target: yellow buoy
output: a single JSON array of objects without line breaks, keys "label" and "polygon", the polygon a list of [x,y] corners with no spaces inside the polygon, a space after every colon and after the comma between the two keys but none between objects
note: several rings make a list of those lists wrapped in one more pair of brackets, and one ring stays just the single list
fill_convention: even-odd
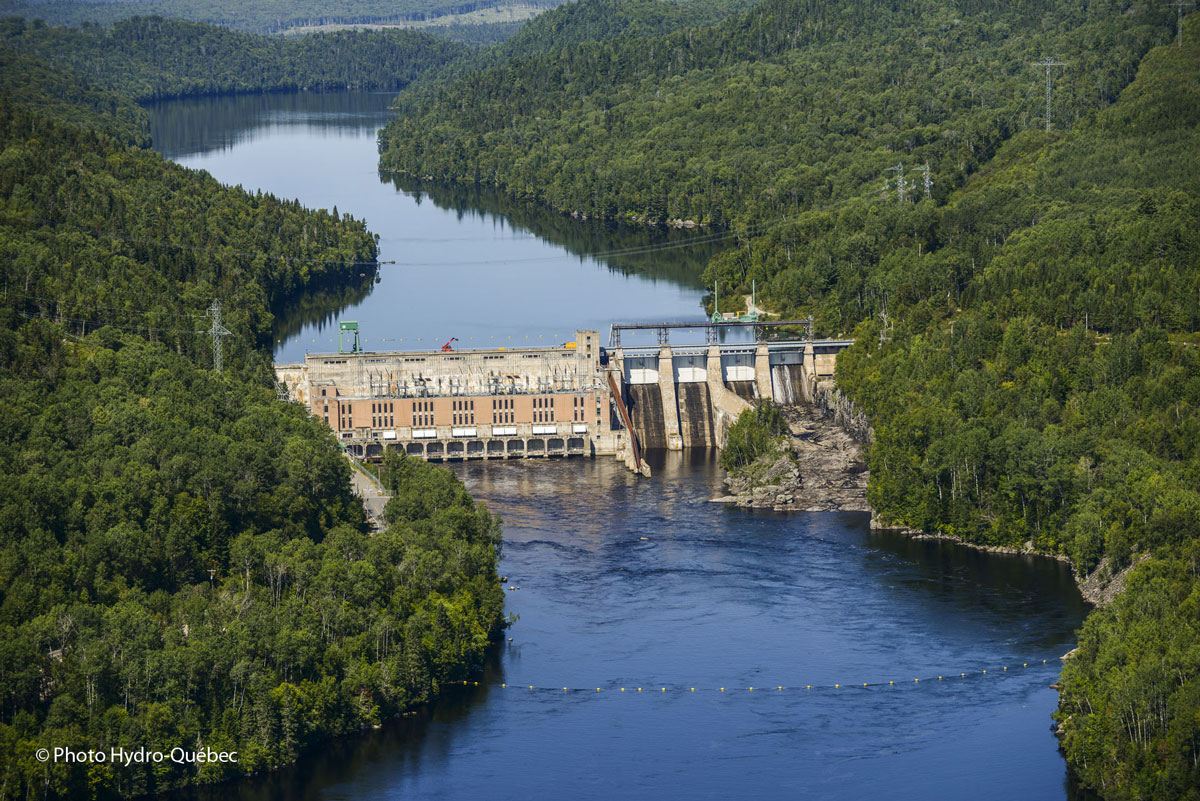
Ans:
[{"label": "yellow buoy", "polygon": [[836,684],[833,686],[836,688],[840,688],[840,685]]},{"label": "yellow buoy", "polygon": [[506,688],[506,684],[504,683],[501,684],[502,688]]}]

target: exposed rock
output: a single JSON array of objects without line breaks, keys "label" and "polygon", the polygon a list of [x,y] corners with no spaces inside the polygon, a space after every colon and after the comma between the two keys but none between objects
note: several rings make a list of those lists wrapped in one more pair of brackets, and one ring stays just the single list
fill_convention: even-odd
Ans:
[{"label": "exposed rock", "polygon": [[740,469],[725,479],[731,495],[712,499],[718,502],[732,502],[747,508],[769,508],[781,511],[869,511],[865,496],[868,475],[860,445],[834,422],[824,417],[815,409],[795,406],[782,408],[791,430],[791,437],[777,450]]},{"label": "exposed rock", "polygon": [[1083,581],[1079,582],[1080,591],[1086,601],[1094,605],[1101,606],[1111,602],[1117,595],[1124,591],[1129,573],[1142,561],[1149,555],[1143,554],[1127,566],[1114,572],[1112,562],[1108,556],[1103,557],[1098,565]]}]

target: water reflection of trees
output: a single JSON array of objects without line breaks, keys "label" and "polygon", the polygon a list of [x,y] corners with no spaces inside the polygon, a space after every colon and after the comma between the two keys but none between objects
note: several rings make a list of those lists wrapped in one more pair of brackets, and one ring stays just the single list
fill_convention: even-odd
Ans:
[{"label": "water reflection of trees", "polygon": [[282,308],[275,310],[274,335],[277,343],[286,342],[310,325],[321,331],[335,323],[344,310],[358,305],[366,298],[374,285],[377,269],[372,267],[352,283],[345,285],[328,284],[311,291],[297,294],[289,298]]},{"label": "water reflection of trees", "polygon": [[223,149],[246,139],[267,120],[274,118],[300,119],[313,128],[345,130],[349,125],[371,130],[380,128],[386,121],[392,93],[358,92],[299,92],[201,97],[145,104],[151,119],[150,129],[154,148],[171,158]]},{"label": "water reflection of trees", "polygon": [[638,275],[672,282],[688,288],[702,288],[701,274],[710,258],[725,249],[722,243],[697,242],[689,246],[629,255],[595,255],[636,248],[686,243],[709,234],[708,230],[690,230],[626,224],[600,220],[582,220],[530,203],[515,201],[492,187],[427,182],[391,173],[380,173],[381,180],[392,184],[402,191],[415,195],[418,202],[428,198],[439,208],[456,212],[460,218],[473,215],[502,217],[514,227],[526,229],[541,239],[581,257],[595,257],[611,271],[623,275]]}]

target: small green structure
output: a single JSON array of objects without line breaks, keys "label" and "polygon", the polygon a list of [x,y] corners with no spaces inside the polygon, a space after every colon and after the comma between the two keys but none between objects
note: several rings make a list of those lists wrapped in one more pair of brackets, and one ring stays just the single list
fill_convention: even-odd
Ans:
[{"label": "small green structure", "polygon": [[[343,321],[339,323],[339,328],[338,353],[360,353],[361,349],[359,335],[358,323],[355,321]],[[345,348],[347,338],[350,340],[350,351]]]},{"label": "small green structure", "polygon": [[733,312],[721,313],[719,309],[719,282],[714,284],[714,311],[711,319],[712,323],[731,322],[757,322],[759,318],[756,301],[756,282],[752,281],[751,309],[741,313]]}]

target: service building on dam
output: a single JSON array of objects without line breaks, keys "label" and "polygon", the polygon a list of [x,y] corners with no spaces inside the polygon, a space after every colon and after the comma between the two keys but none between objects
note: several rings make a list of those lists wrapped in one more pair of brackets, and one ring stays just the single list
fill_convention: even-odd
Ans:
[{"label": "service building on dam", "polygon": [[286,385],[292,399],[305,404],[314,415],[326,422],[352,454],[366,458],[379,457],[388,446],[429,460],[616,454],[625,447],[625,430],[611,419],[613,398],[605,380],[598,332],[578,331],[575,340],[558,346],[468,351],[358,352],[307,355],[304,364],[276,365],[277,378]]}]

